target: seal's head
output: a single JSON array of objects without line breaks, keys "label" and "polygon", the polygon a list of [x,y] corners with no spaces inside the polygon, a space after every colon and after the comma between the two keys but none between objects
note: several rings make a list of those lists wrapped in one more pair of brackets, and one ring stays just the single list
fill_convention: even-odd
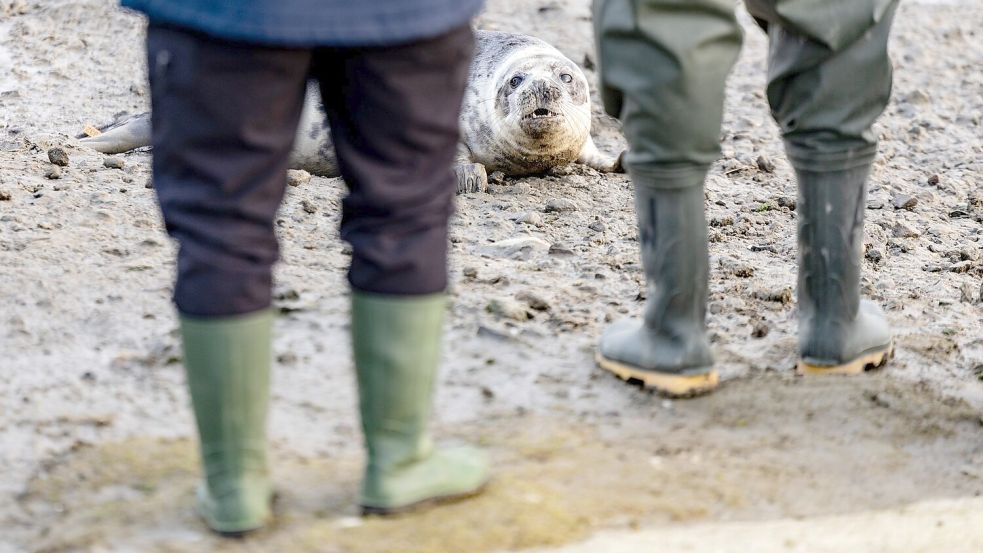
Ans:
[{"label": "seal's head", "polygon": [[516,56],[512,62],[504,64],[499,72],[499,81],[495,108],[502,124],[511,136],[520,137],[533,148],[555,150],[579,147],[589,135],[591,116],[588,83],[582,71],[570,60],[557,53],[543,53],[535,55]]}]

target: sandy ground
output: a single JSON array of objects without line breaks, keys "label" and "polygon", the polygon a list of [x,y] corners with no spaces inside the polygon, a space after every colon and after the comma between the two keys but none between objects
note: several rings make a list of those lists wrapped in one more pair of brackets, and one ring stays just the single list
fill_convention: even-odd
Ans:
[{"label": "sandy ground", "polygon": [[[640,312],[642,285],[629,184],[626,178],[573,167],[548,176],[509,181],[484,194],[461,197],[453,227],[453,296],[436,419],[440,438],[480,441],[496,459],[496,481],[477,500],[394,520],[358,520],[353,509],[361,454],[347,332],[346,248],[337,238],[341,180],[316,178],[290,189],[277,224],[285,251],[277,272],[278,317],[271,439],[281,497],[277,527],[243,543],[223,543],[207,534],[188,507],[197,472],[170,293],[174,248],[163,231],[149,182],[149,153],[122,155],[122,168],[106,168],[103,155],[77,147],[71,138],[87,123],[104,123],[120,111],[145,111],[148,101],[142,63],[142,20],[104,0],[1,0],[0,15],[0,551],[165,551],[476,552],[559,546],[569,551],[706,551],[980,551],[983,528],[983,343],[980,254],[983,152],[983,6],[978,2],[902,3],[892,45],[897,75],[894,99],[878,127],[883,141],[868,202],[864,291],[883,305],[896,333],[899,353],[887,370],[852,379],[805,380],[791,374],[795,359],[795,187],[764,99],[766,40],[749,24],[742,59],[730,80],[722,157],[707,181],[712,263],[709,327],[724,382],[717,394],[689,401],[670,401],[626,385],[594,368],[591,349],[607,321]],[[531,33],[551,42],[579,63],[592,59],[588,1],[490,0],[481,27]],[[616,124],[596,109],[595,134],[602,149],[615,153],[623,144]],[[58,178],[48,178],[48,147],[63,146],[71,159]],[[561,211],[546,210],[548,200],[570,201]],[[772,172],[759,169],[759,155],[774,163]]]}]

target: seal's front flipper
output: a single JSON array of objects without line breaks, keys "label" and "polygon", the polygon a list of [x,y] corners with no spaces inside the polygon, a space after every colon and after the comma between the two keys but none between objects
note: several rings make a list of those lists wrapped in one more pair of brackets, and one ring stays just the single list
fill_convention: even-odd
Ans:
[{"label": "seal's front flipper", "polygon": [[608,173],[623,173],[625,170],[623,165],[624,151],[616,158],[612,158],[600,152],[594,143],[592,138],[588,137],[578,157],[577,162],[588,166],[598,171]]},{"label": "seal's front flipper", "polygon": [[151,114],[147,112],[141,114],[116,120],[112,123],[100,128],[101,134],[94,136],[84,134],[78,137],[80,144],[106,154],[114,154],[127,152],[139,148],[151,145]]},{"label": "seal's front flipper", "polygon": [[487,192],[488,188],[488,179],[486,170],[483,164],[475,163],[464,163],[456,165],[455,171],[458,180],[457,187],[457,193],[460,194],[480,192]]}]

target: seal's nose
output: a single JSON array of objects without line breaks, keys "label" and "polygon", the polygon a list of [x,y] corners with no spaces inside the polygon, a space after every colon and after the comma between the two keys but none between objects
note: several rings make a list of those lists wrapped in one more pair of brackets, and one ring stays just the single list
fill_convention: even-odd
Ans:
[{"label": "seal's nose", "polygon": [[549,115],[550,111],[544,108],[539,108],[534,111],[535,116],[544,116]]}]

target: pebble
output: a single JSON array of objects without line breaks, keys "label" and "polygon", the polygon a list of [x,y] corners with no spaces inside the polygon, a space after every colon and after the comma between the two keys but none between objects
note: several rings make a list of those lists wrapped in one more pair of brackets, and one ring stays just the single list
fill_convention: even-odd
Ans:
[{"label": "pebble", "polygon": [[544,212],[563,212],[576,211],[579,207],[572,201],[565,198],[555,198],[548,201],[547,202],[544,208]]},{"label": "pebble", "polygon": [[122,158],[114,156],[109,156],[103,159],[103,163],[104,167],[112,169],[123,169],[124,165],[124,161]]},{"label": "pebble", "polygon": [[919,201],[916,197],[904,194],[897,194],[893,196],[891,201],[894,208],[897,209],[913,210]]},{"label": "pebble", "polygon": [[53,165],[46,170],[44,176],[49,179],[60,179],[62,176],[62,171],[59,166]]},{"label": "pebble", "polygon": [[978,288],[969,283],[963,283],[960,287],[960,291],[961,301],[972,304],[983,301],[983,286]]},{"label": "pebble", "polygon": [[753,267],[749,266],[739,266],[734,269],[733,274],[740,278],[748,278],[753,277],[755,271]]},{"label": "pebble", "polygon": [[797,204],[796,199],[791,197],[783,197],[785,196],[777,198],[777,205],[780,207],[787,207],[790,211],[795,211]]},{"label": "pebble", "polygon": [[472,267],[465,267],[462,271],[463,276],[467,278],[472,279],[477,278],[478,272],[476,268]]},{"label": "pebble", "polygon": [[938,186],[940,182],[940,177],[936,174],[931,176],[927,179],[927,184],[931,185],[932,186]]},{"label": "pebble", "polygon": [[12,198],[11,194],[8,191],[0,189],[0,201],[10,201]]},{"label": "pebble", "polygon": [[865,258],[875,263],[879,263],[883,259],[883,255],[881,251],[877,249],[872,248],[865,253]]},{"label": "pebble", "polygon": [[910,226],[902,222],[899,222],[895,224],[892,232],[893,236],[900,238],[916,238],[920,236],[919,232]]},{"label": "pebble", "polygon": [[793,300],[793,291],[791,287],[786,287],[776,290],[764,290],[755,292],[754,296],[761,300],[775,302],[785,305],[791,304]]},{"label": "pebble", "polygon": [[764,155],[760,155],[756,160],[756,164],[759,169],[764,172],[768,173],[772,173],[775,168],[775,164],[768,157]]},{"label": "pebble", "polygon": [[531,308],[538,311],[546,311],[551,308],[550,304],[543,298],[531,292],[526,291],[518,293],[515,299],[526,303]]},{"label": "pebble", "polygon": [[866,204],[866,208],[870,210],[878,210],[883,209],[884,205],[884,201],[879,199],[869,199]]},{"label": "pebble", "polygon": [[51,163],[55,165],[64,167],[69,165],[69,158],[66,152],[61,147],[52,147],[47,152],[48,158]]},{"label": "pebble", "polygon": [[547,252],[550,248],[550,244],[542,239],[530,236],[525,236],[497,241],[487,246],[484,250],[489,254],[501,257],[512,257],[529,256],[537,252]]},{"label": "pebble", "polygon": [[516,301],[509,299],[493,299],[486,305],[486,311],[495,315],[519,321],[525,321],[531,318],[530,314],[523,305]]},{"label": "pebble", "polygon": [[542,216],[536,212],[530,211],[521,214],[515,219],[516,223],[532,225],[533,226],[541,226],[543,222]]},{"label": "pebble", "polygon": [[312,177],[310,173],[304,170],[296,170],[292,169],[287,171],[287,183],[289,186],[296,187],[309,183]]},{"label": "pebble", "polygon": [[589,225],[588,224],[588,228],[596,232],[603,232],[607,229],[605,225],[601,220],[596,220]]},{"label": "pebble", "polygon": [[318,208],[314,203],[306,199],[301,200],[301,204],[303,211],[309,214],[313,214],[317,212]]},{"label": "pebble", "polygon": [[551,255],[573,255],[574,251],[570,247],[565,244],[561,243],[553,243],[549,248],[548,253]]},{"label": "pebble", "polygon": [[488,182],[491,184],[500,185],[504,184],[505,180],[505,174],[501,171],[493,171],[488,177]]},{"label": "pebble", "polygon": [[754,338],[762,338],[768,335],[770,331],[770,327],[766,323],[762,321],[758,321],[753,325],[751,335]]},{"label": "pebble", "polygon": [[970,271],[975,266],[975,262],[970,260],[971,261],[964,261],[953,264],[948,267],[948,271],[956,273],[966,273]]}]

